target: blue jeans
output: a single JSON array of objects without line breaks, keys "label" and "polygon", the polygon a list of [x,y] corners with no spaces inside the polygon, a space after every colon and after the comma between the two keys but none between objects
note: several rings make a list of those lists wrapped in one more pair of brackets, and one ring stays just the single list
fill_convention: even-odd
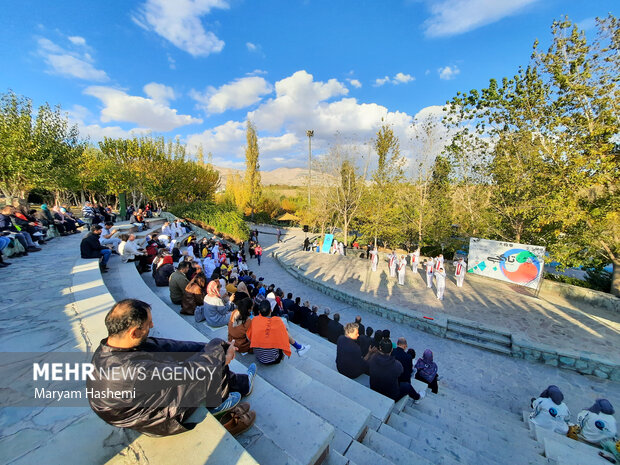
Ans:
[{"label": "blue jeans", "polygon": [[101,252],[100,250],[102,258],[101,263],[104,267],[106,265],[112,253],[112,251],[111,250],[106,248],[107,249],[102,249]]},{"label": "blue jeans", "polygon": [[0,236],[0,252],[10,244],[10,240],[8,237],[4,236]]}]

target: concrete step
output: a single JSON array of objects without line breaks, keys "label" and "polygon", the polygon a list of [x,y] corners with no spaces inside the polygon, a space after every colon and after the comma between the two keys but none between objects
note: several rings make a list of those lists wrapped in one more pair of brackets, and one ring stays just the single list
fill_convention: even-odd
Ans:
[{"label": "concrete step", "polygon": [[377,431],[369,430],[363,440],[362,443],[393,463],[401,465],[432,465],[433,462],[426,459]]},{"label": "concrete step", "polygon": [[560,465],[610,465],[608,461],[598,455],[599,450],[589,447],[593,450],[583,450],[578,447],[579,442],[566,438],[574,444],[564,444],[550,438],[544,438],[545,453],[548,458],[553,459]]},{"label": "concrete step", "polygon": [[330,448],[330,450],[325,460],[322,465],[355,465],[353,462],[334,450],[334,449]]},{"label": "concrete step", "polygon": [[[475,459],[475,454],[472,450],[468,461],[460,461],[455,458],[453,454],[446,450],[439,450],[431,448],[424,440],[419,439],[415,440],[411,437],[388,424],[383,423],[380,427],[378,432],[404,447],[413,451],[418,455],[425,458],[434,464],[439,465],[455,465],[461,463],[479,463]],[[460,451],[461,447],[454,452]],[[391,418],[398,416],[392,415]]]},{"label": "concrete step", "polygon": [[[534,464],[545,463],[545,459],[542,455],[542,448],[526,435],[525,437],[515,433],[524,430],[517,424],[514,429],[500,430],[489,428],[486,424],[470,420],[454,414],[443,416],[431,416],[405,409],[400,415],[401,417],[433,427],[451,435],[457,442],[478,452],[486,453],[490,451],[494,453],[504,451],[514,451],[516,447],[520,452],[518,456],[511,457],[511,461],[515,464]],[[476,438],[475,442],[471,438]]]},{"label": "concrete step", "polygon": [[263,434],[256,426],[252,426],[249,430],[236,437],[240,445],[260,463],[267,463],[275,465],[303,465],[292,457],[276,444],[268,437]]},{"label": "concrete step", "polygon": [[344,456],[358,465],[394,465],[394,463],[363,444],[354,440]]},{"label": "concrete step", "polygon": [[452,319],[448,319],[447,324],[447,330],[462,334],[463,335],[477,338],[484,341],[493,342],[508,347],[512,346],[512,338],[510,333],[497,331],[489,328],[487,328],[474,322],[456,321]]},{"label": "concrete step", "polygon": [[499,353],[510,356],[512,351],[504,345],[489,341],[482,340],[477,337],[468,335],[453,331],[448,329],[446,333],[446,338],[477,347],[485,350]]},{"label": "concrete step", "polygon": [[[591,457],[595,456],[599,459],[601,463],[609,463],[597,454],[603,449],[596,446],[581,441],[577,441],[548,430],[532,423],[532,429],[536,440],[540,443],[544,445],[545,455],[556,460],[561,463],[563,459],[558,459],[559,456],[563,457],[572,455],[578,457]],[[599,463],[595,461],[591,461],[587,463]]]},{"label": "concrete step", "polygon": [[[420,421],[413,417],[406,415],[391,415],[386,425],[391,427],[398,432],[410,438],[410,445],[406,447],[413,449],[419,454],[436,463],[440,463],[439,460],[448,457],[459,463],[475,463],[479,465],[491,465],[495,462],[489,457],[484,457],[479,450],[477,451],[460,441],[458,437],[432,424]],[[381,428],[385,430],[383,424]]]},{"label": "concrete step", "polygon": [[[253,393],[248,399],[257,414],[255,426],[258,431],[291,457],[290,463],[314,464],[327,453],[328,447],[334,436],[334,428],[324,420],[261,378],[260,369],[256,378]],[[116,300],[124,298],[137,297],[148,302],[152,307],[151,311],[154,323],[151,335],[158,337],[165,337],[182,340],[208,341],[209,338],[192,326],[188,324],[174,311],[153,293],[139,275],[133,263],[123,264],[113,260],[109,261],[110,271],[106,276],[106,285],[110,280],[114,281],[114,287],[110,291]],[[244,373],[246,368],[237,360],[233,360],[230,365],[231,370],[238,373]],[[306,434],[311,430],[313,434]],[[267,440],[262,440],[262,445]]]}]

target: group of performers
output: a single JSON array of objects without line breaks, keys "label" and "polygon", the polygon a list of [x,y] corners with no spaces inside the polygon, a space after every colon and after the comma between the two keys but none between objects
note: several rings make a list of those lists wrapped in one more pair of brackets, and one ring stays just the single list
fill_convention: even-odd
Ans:
[{"label": "group of performers", "polygon": [[[426,259],[423,263],[425,270],[427,285],[428,289],[433,287],[433,277],[435,280],[436,295],[438,300],[443,300],[444,290],[445,292],[446,273],[444,267],[444,258],[442,253],[436,257]],[[405,254],[401,254],[400,259],[394,250],[387,257],[390,277],[398,277],[398,285],[405,285],[405,274],[407,266],[407,258]],[[467,264],[462,257],[453,262],[457,287],[462,287],[467,269]],[[420,259],[420,248],[410,254],[410,260],[412,271],[417,272]],[[379,258],[376,246],[370,253],[371,266],[372,272],[377,271]]]}]

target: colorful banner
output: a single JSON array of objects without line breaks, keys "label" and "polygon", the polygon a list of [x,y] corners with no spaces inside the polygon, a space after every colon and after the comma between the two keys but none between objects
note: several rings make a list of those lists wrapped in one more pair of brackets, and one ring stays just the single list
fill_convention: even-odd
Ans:
[{"label": "colorful banner", "polygon": [[475,274],[534,289],[538,288],[543,275],[545,251],[546,247],[496,241],[477,238],[471,238],[468,257],[468,272]]},{"label": "colorful banner", "polygon": [[321,250],[322,253],[330,253],[330,251],[334,237],[333,234],[326,234],[323,243]]}]

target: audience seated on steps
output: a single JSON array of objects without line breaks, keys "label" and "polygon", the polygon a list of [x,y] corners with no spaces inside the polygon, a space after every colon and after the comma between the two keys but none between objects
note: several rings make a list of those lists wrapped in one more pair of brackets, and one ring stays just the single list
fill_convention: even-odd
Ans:
[{"label": "audience seated on steps", "polygon": [[328,338],[328,328],[329,324],[332,320],[329,318],[330,310],[329,308],[325,308],[322,314],[318,318],[318,333],[321,337]]},{"label": "audience seated on steps", "polygon": [[[438,394],[438,380],[439,380],[437,364],[433,360],[433,354],[430,349],[426,349],[424,352],[422,357],[416,362],[415,367],[416,371],[415,378],[416,379],[425,383],[429,386],[434,394]],[[415,358],[415,352],[413,352],[414,356]]]},{"label": "audience seated on steps", "polygon": [[112,253],[110,249],[100,244],[99,238],[101,234],[102,228],[99,224],[91,225],[91,231],[82,240],[80,246],[81,258],[86,259],[91,259],[96,258],[101,260],[100,266],[101,272],[108,272],[107,264],[111,254]]},{"label": "audience seated on steps", "polygon": [[114,223],[109,221],[104,223],[104,226],[99,240],[102,245],[106,246],[110,245],[114,250],[118,251],[118,247],[121,241],[121,239],[117,237],[114,237],[118,230],[113,228]]},{"label": "audience seated on steps", "polygon": [[589,443],[600,446],[605,450],[613,454],[616,460],[620,461],[620,451],[617,447],[618,435],[616,420],[613,416],[615,412],[611,403],[606,399],[597,399],[593,405],[587,409],[582,410],[578,415],[577,420],[577,437]]},{"label": "audience seated on steps", "polygon": [[133,213],[130,218],[129,221],[130,223],[138,228],[138,231],[142,231],[145,227],[145,223],[142,209],[138,209],[138,211]]},{"label": "audience seated on steps", "polygon": [[344,334],[339,337],[337,341],[337,349],[336,364],[338,372],[352,379],[358,378],[361,374],[368,374],[368,362],[362,358],[362,353],[357,341],[359,332],[357,323],[348,323],[344,328]]},{"label": "audience seated on steps", "polygon": [[173,304],[180,305],[182,304],[183,296],[185,290],[189,282],[187,275],[191,265],[191,262],[181,262],[173,273],[169,276],[169,288],[170,298]]},{"label": "audience seated on steps", "polygon": [[318,334],[319,330],[319,324],[318,307],[316,306],[312,306],[311,312],[309,314],[307,318],[307,325],[306,329],[315,334]]},{"label": "audience seated on steps", "polygon": [[238,300],[235,295],[236,308],[231,313],[228,325],[228,341],[231,343],[234,339],[234,343],[240,353],[252,353],[253,349],[250,346],[250,342],[247,336],[247,333],[252,323],[252,318],[251,318],[253,303],[249,296],[244,295]]},{"label": "audience seated on steps", "polygon": [[562,435],[566,435],[569,430],[570,412],[564,401],[564,396],[560,389],[555,385],[551,385],[542,392],[538,398],[532,400],[531,406],[533,410],[530,415],[530,421],[535,424],[543,428],[553,431]]},{"label": "audience seated on steps", "polygon": [[357,341],[361,349],[362,357],[366,356],[369,350],[372,341],[373,329],[371,326],[365,328],[365,334],[360,334]]},{"label": "audience seated on steps", "polygon": [[43,226],[47,228],[56,228],[59,235],[63,236],[67,235],[66,225],[56,218],[53,212],[49,209],[47,204],[42,204],[40,210],[36,213],[36,217],[38,221],[40,221]]},{"label": "audience seated on steps", "polygon": [[263,300],[259,305],[259,314],[252,319],[252,323],[247,331],[247,337],[250,341],[250,346],[253,350],[257,360],[262,364],[269,365],[280,363],[285,355],[291,357],[291,352],[290,345],[294,346],[299,356],[303,355],[310,349],[310,345],[303,345],[298,343],[289,335],[285,325],[281,318],[271,314],[272,309],[269,301]]},{"label": "audience seated on steps", "polygon": [[136,244],[134,234],[123,234],[121,237],[121,241],[118,247],[118,251],[121,256],[123,263],[136,262],[139,273],[144,273],[150,271],[150,268],[148,264],[148,257],[145,251]]},{"label": "audience seated on steps", "polygon": [[403,371],[399,378],[399,382],[411,382],[411,378],[413,374],[413,361],[415,357],[415,352],[412,348],[408,350],[407,340],[403,337],[400,337],[397,341],[397,347],[393,351],[394,358],[400,362],[403,367]]},{"label": "audience seated on steps", "polygon": [[[178,434],[192,429],[202,416],[197,413],[207,407],[218,418],[231,433],[236,434],[249,429],[256,416],[246,403],[237,414],[237,419],[233,422],[229,412],[240,404],[241,397],[251,394],[256,370],[255,364],[249,366],[247,374],[238,374],[231,372],[228,366],[235,356],[236,346],[216,338],[207,343],[185,341],[148,337],[153,324],[148,303],[133,299],[127,299],[116,303],[104,319],[109,336],[102,341],[92,357],[94,380],[87,379],[87,388],[96,393],[88,398],[91,407],[98,416],[111,425],[123,428],[130,428],[148,435],[163,436]],[[111,396],[95,395],[122,391],[134,394],[130,396]],[[176,373],[162,381],[165,370]],[[105,376],[114,370],[115,376]],[[122,372],[118,373],[118,367],[123,368]]]},{"label": "audience seated on steps", "polygon": [[103,219],[95,210],[91,202],[87,201],[84,205],[82,209],[82,216],[87,225],[92,226],[90,225],[99,224]]},{"label": "audience seated on steps", "polygon": [[197,272],[189,282],[184,291],[181,304],[182,306],[180,313],[186,315],[195,315],[197,308],[202,308],[207,291],[207,279],[203,272]]},{"label": "audience seated on steps", "polygon": [[407,395],[416,401],[424,397],[425,393],[424,391],[417,393],[410,382],[399,382],[399,378],[403,371],[403,368],[399,361],[392,356],[392,341],[389,339],[382,339],[379,345],[379,351],[370,358],[369,363],[370,388],[396,401]]},{"label": "audience seated on steps", "polygon": [[229,297],[226,292],[222,299],[221,292],[222,285],[220,280],[212,280],[207,286],[207,293],[202,306],[197,308],[194,314],[196,322],[205,320],[206,324],[212,327],[219,327],[227,325],[230,318],[230,314],[234,307],[234,295]]},{"label": "audience seated on steps", "polygon": [[63,228],[66,234],[74,234],[80,232],[77,231],[78,225],[72,218],[63,213],[61,207],[56,205],[52,209],[55,227],[60,231]]},{"label": "audience seated on steps", "polygon": [[363,318],[359,315],[357,315],[354,322],[358,325],[359,334],[360,336],[365,334],[365,326],[361,323],[362,319]]},{"label": "audience seated on steps", "polygon": [[41,222],[37,220],[36,215],[37,211],[34,209],[29,209],[25,206],[22,205],[14,210],[15,219],[19,227],[24,231],[28,232],[35,243],[37,242],[41,245],[44,245],[45,241],[52,239],[57,231],[54,227],[49,228],[45,226]]},{"label": "audience seated on steps", "polygon": [[160,287],[165,287],[169,285],[169,279],[171,275],[175,272],[174,264],[173,263],[172,258],[169,254],[165,254],[157,264],[152,266],[156,268],[154,269],[153,275],[156,285]]},{"label": "audience seated on steps", "polygon": [[339,313],[334,313],[333,320],[328,323],[328,340],[333,343],[336,344],[339,337],[344,334],[344,329],[343,325],[339,323],[340,317]]},{"label": "audience seated on steps", "polygon": [[26,227],[27,223],[15,216],[16,209],[11,206],[5,206],[0,213],[0,231],[7,231],[21,244],[24,249],[26,256],[28,252],[37,252],[41,250],[41,248],[37,247],[33,241],[32,236],[27,232]]},{"label": "audience seated on steps", "polygon": [[11,242],[10,238],[6,236],[0,235],[0,268],[3,268],[11,265],[13,263],[7,262],[5,261],[3,256],[2,251],[8,247]]}]

